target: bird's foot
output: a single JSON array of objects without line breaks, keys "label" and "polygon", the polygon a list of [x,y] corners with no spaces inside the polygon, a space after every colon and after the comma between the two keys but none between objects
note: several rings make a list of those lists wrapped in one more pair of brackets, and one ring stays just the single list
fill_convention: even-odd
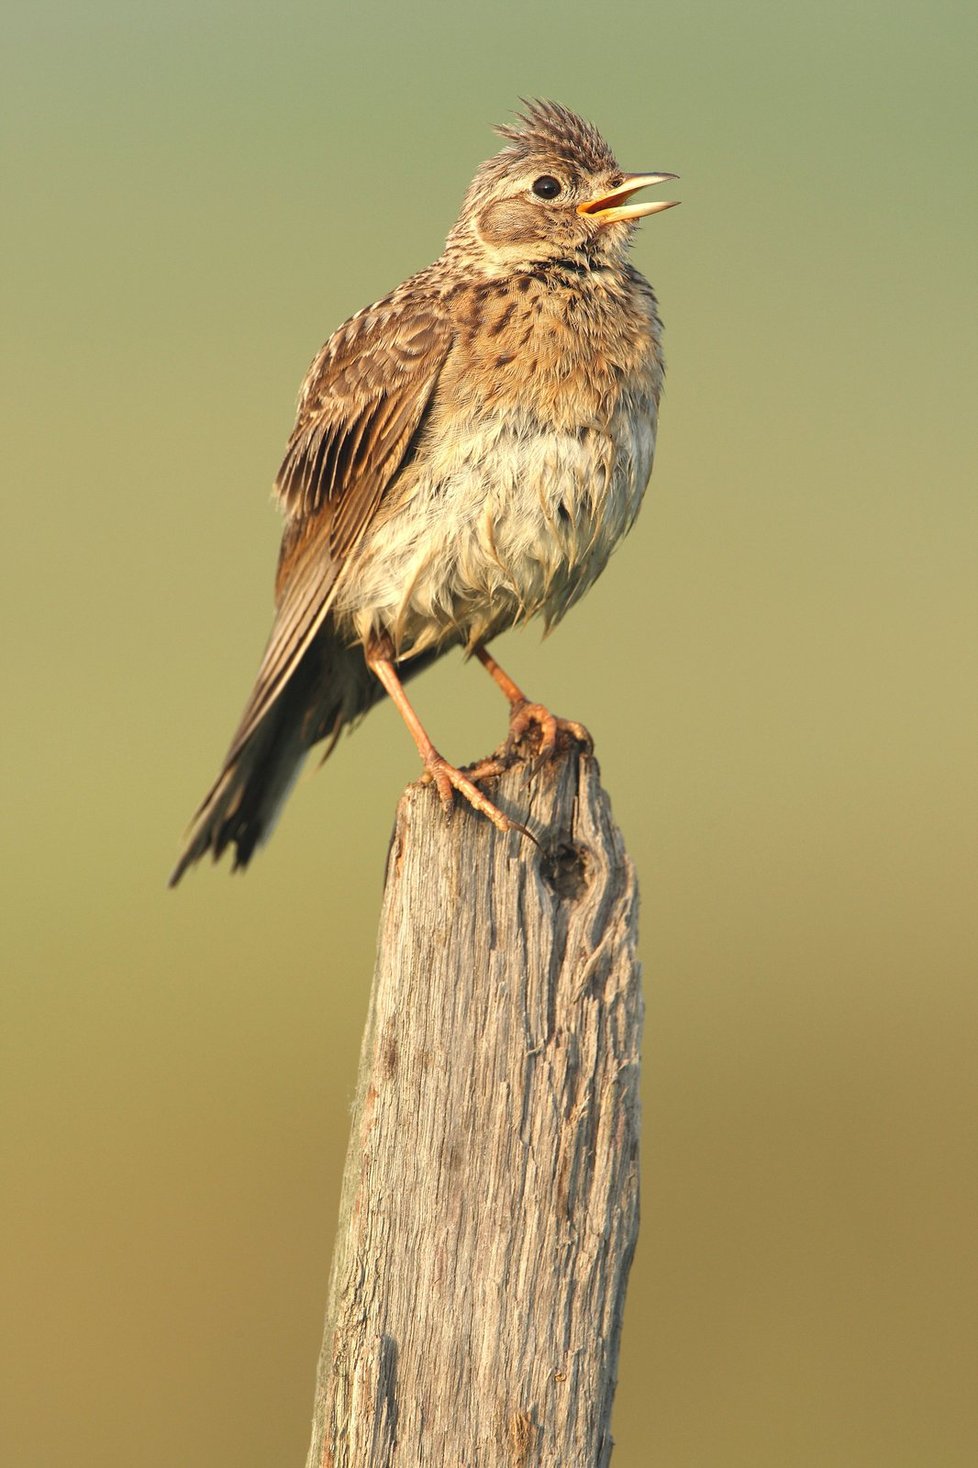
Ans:
[{"label": "bird's foot", "polygon": [[482,759],[462,767],[462,773],[474,783],[498,777],[510,769],[515,761],[515,757],[503,743],[493,754]]},{"label": "bird's foot", "polygon": [[476,786],[474,779],[483,778],[490,773],[501,773],[502,767],[491,771],[482,767],[499,763],[494,760],[487,760],[465,772],[452,765],[434,749],[425,761],[423,780],[434,784],[446,813],[451,813],[454,803],[454,790],[462,795],[472,808],[484,815],[502,832],[518,829],[529,835],[522,826],[508,818]]},{"label": "bird's foot", "polygon": [[535,737],[531,737],[531,749],[537,761],[541,763],[549,758],[561,747],[572,741],[581,745],[587,754],[593,753],[593,740],[588,730],[581,723],[554,716],[544,705],[524,700],[513,703],[506,749],[512,753],[531,731],[536,731]]}]

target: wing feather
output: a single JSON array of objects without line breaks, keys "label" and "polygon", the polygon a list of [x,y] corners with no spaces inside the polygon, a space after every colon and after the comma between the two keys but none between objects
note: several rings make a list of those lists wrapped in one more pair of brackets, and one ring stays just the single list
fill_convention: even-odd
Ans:
[{"label": "wing feather", "polygon": [[433,292],[418,289],[417,279],[352,319],[328,341],[312,365],[301,394],[297,419],[275,484],[287,517],[277,580],[277,615],[253,691],[227,757],[233,760],[277,698],[328,614],[340,573],[412,449],[452,343],[451,321]]}]

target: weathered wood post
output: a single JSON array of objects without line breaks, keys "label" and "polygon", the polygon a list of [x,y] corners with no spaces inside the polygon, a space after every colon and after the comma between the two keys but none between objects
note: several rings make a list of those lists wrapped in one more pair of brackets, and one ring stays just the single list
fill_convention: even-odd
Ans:
[{"label": "weathered wood post", "polygon": [[400,803],[389,857],[374,981],[361,1058],[307,1468],[384,1468],[423,1464],[438,1468],[597,1468],[611,1459],[610,1422],[624,1295],[638,1228],[639,1060],[642,1002],[635,948],[638,889],[593,758],[574,748],[536,772],[518,764],[493,784],[493,799],[539,836],[545,852],[461,808],[447,821],[431,788],[411,786]]}]

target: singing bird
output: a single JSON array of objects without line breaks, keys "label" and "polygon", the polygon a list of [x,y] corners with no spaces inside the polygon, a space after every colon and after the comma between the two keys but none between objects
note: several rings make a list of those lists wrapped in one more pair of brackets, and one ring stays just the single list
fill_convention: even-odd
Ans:
[{"label": "singing bird", "polygon": [[486,651],[491,638],[539,613],[551,628],[604,569],[612,549],[634,522],[651,472],[663,371],[657,297],[627,256],[637,222],[675,202],[631,202],[637,191],[677,177],[669,172],[625,173],[595,127],[556,102],[536,101],[498,132],[507,144],[477,170],[440,258],[338,328],[315,358],[300,392],[296,422],[275,484],[285,523],[276,579],[276,617],[255,684],[221,771],[195,817],[170,885],[209,850],[216,860],[230,844],[241,868],[268,834],[309,749],[350,725],[387,693],[398,707],[417,745],[425,771],[448,809],[456,791],[504,831],[514,825],[477,786],[499,763],[459,770],[439,754],[406,697],[402,680],[455,645],[481,660],[510,702],[510,748],[533,726],[544,757],[564,734],[586,740],[586,730],[530,701]]}]

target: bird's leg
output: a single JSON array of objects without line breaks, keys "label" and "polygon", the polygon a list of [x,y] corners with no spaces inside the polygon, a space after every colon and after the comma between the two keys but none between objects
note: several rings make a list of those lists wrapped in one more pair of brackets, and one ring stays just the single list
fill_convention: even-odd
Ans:
[{"label": "bird's leg", "polygon": [[588,753],[593,752],[593,741],[587,729],[581,723],[556,717],[542,704],[531,701],[488,652],[485,646],[479,645],[473,652],[505,695],[510,705],[510,715],[508,747],[511,751],[532,726],[538,727],[540,738],[538,756],[542,761],[554,753],[560,735],[569,736],[583,745]]},{"label": "bird's leg", "polygon": [[446,813],[453,807],[453,789],[458,791],[474,809],[487,816],[501,832],[513,829],[525,830],[522,826],[506,817],[476,786],[471,778],[452,765],[436,750],[407,697],[394,665],[391,646],[377,642],[364,648],[367,665],[379,680],[402,716],[415,742],[424,766],[425,774],[434,783]]}]

